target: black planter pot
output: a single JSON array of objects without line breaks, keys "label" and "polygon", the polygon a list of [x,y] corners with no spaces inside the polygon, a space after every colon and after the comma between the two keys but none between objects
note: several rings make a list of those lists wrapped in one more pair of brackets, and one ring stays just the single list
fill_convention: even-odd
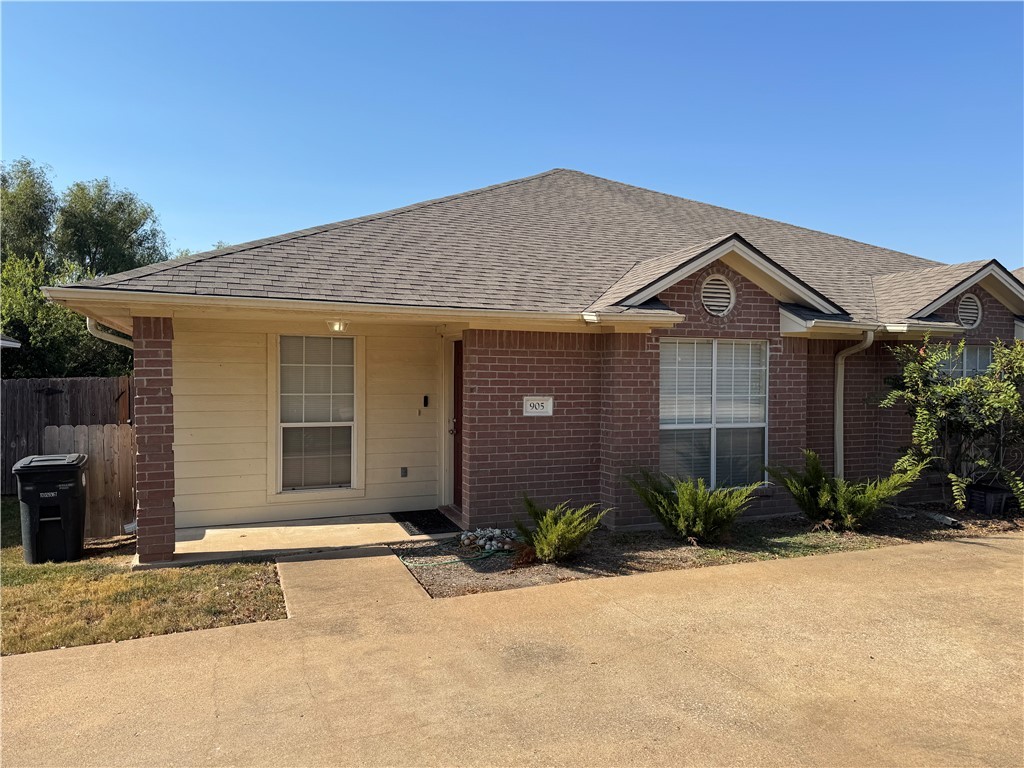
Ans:
[{"label": "black planter pot", "polygon": [[987,516],[1004,516],[1017,506],[1014,496],[1008,489],[996,486],[977,484],[969,487],[967,496],[968,508],[976,514]]}]

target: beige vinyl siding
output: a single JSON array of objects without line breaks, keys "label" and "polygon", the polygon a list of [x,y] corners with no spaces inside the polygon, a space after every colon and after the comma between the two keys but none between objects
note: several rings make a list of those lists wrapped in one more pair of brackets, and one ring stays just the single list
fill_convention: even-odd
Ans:
[{"label": "beige vinyl siding", "polygon": [[[362,420],[355,446],[363,487],[332,492],[277,492],[276,419],[276,371],[272,369],[278,335],[328,335],[323,322],[283,322],[275,326],[176,318],[173,351],[175,436],[176,526],[181,527],[380,513],[435,507],[439,503],[441,424],[441,341],[432,328],[384,325],[353,327],[345,335],[354,335],[362,346],[362,370],[357,371]],[[408,467],[408,477],[400,477],[400,467]],[[429,407],[423,408],[423,395],[429,396]]]}]

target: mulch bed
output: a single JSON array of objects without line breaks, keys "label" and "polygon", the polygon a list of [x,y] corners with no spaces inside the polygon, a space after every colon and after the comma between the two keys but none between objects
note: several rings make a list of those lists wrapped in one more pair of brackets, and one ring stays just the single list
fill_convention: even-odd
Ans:
[{"label": "mulch bed", "polygon": [[[503,554],[481,557],[479,553],[460,546],[457,539],[396,544],[391,547],[432,597],[449,597],[606,576],[615,576],[848,551],[944,539],[987,536],[1024,529],[1024,518],[1001,519],[957,512],[938,504],[926,504],[883,510],[858,533],[842,533],[812,530],[812,524],[801,515],[736,523],[729,542],[710,547],[691,546],[661,531],[617,533],[602,529],[595,532],[580,553],[567,563],[516,565],[511,556]],[[929,511],[951,516],[963,523],[963,528],[950,528],[924,515]]]}]

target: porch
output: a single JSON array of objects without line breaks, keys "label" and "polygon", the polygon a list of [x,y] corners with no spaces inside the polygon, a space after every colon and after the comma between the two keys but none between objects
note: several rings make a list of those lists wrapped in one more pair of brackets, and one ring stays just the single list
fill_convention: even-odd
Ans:
[{"label": "porch", "polygon": [[262,558],[388,545],[394,543],[421,541],[446,538],[456,535],[455,531],[443,533],[412,533],[390,514],[366,515],[294,520],[282,522],[250,523],[231,525],[216,525],[176,529],[173,561],[174,565],[192,565],[245,558]]}]

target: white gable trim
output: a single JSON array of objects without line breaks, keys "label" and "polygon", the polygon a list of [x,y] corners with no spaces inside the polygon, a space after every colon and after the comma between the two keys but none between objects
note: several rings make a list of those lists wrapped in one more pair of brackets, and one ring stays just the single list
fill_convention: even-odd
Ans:
[{"label": "white gable trim", "polygon": [[[1017,314],[1024,313],[1024,290],[1017,281],[1013,278],[996,262],[991,262],[968,278],[947,291],[924,308],[914,313],[912,317],[923,317],[931,314],[948,303],[958,295],[985,280],[991,279],[988,292]],[[912,272],[907,278],[912,280]]]},{"label": "white gable trim", "polygon": [[824,313],[844,314],[844,309],[833,304],[737,238],[732,236],[698,257],[690,260],[667,273],[661,278],[621,302],[627,306],[638,306],[655,297],[666,289],[730,253],[735,253],[751,264],[756,270],[763,273],[773,282],[781,286],[792,295],[778,298],[791,301],[794,296],[800,301]]}]

